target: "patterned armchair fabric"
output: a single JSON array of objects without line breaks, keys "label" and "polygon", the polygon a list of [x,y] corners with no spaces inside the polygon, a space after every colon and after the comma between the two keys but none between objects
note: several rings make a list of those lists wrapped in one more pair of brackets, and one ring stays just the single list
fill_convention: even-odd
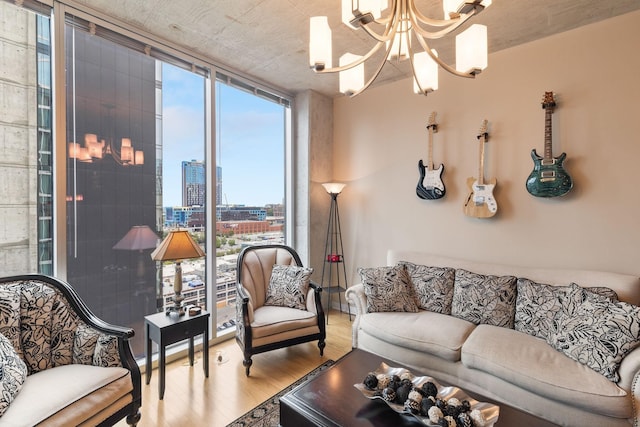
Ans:
[{"label": "patterned armchair fabric", "polygon": [[[252,355],[301,343],[317,340],[321,356],[325,345],[325,319],[320,297],[321,287],[307,281],[312,270],[303,268],[300,258],[292,248],[282,245],[262,245],[246,247],[238,257],[237,270],[237,280],[238,304],[236,304],[236,340],[244,354],[243,364],[248,377],[252,360]],[[283,290],[274,290],[274,285],[286,288],[288,292],[302,292],[306,294],[304,298],[295,298],[296,304],[289,304],[287,298],[273,298],[268,301],[268,296]],[[274,265],[289,267],[287,273],[271,276]],[[292,281],[288,284],[281,284],[286,276]]]},{"label": "patterned armchair fabric", "polygon": [[132,354],[128,341],[134,334],[133,329],[114,326],[102,321],[91,313],[75,291],[66,283],[52,277],[39,275],[26,275],[0,278],[0,334],[4,335],[12,345],[16,353],[26,364],[28,375],[60,366],[75,364],[109,367],[124,367],[130,371],[133,384],[132,402],[107,420],[106,425],[112,424],[125,416],[129,424],[135,425],[140,417],[141,397],[140,370]]}]

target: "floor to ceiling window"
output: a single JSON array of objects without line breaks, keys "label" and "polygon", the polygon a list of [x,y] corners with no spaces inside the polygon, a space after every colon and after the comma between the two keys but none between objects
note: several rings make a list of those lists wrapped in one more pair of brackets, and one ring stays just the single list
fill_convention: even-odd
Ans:
[{"label": "floor to ceiling window", "polygon": [[[116,31],[118,27],[103,22],[92,23],[84,12],[67,7],[62,38],[64,45],[58,47],[48,8],[37,2],[25,0],[22,7],[0,0],[1,40],[0,61],[5,71],[0,78],[0,128],[5,136],[0,142],[4,157],[0,165],[0,180],[11,185],[0,185],[0,213],[4,219],[0,232],[0,255],[3,275],[36,272],[60,275],[76,289],[94,314],[111,323],[133,327],[137,333],[132,343],[136,356],[144,354],[143,316],[163,310],[173,302],[173,264],[153,261],[149,255],[171,228],[186,228],[207,253],[205,258],[183,262],[183,294],[187,304],[196,304],[212,311],[212,336],[228,336],[235,328],[235,273],[237,254],[247,245],[285,242],[286,235],[285,184],[291,165],[285,162],[291,124],[289,99],[200,60],[192,62],[188,53],[171,55]],[[56,128],[53,93],[64,93],[64,130]],[[55,51],[63,53],[65,72],[53,80]],[[66,155],[55,158],[56,147],[64,146]],[[62,220],[64,233],[53,233]]]}]

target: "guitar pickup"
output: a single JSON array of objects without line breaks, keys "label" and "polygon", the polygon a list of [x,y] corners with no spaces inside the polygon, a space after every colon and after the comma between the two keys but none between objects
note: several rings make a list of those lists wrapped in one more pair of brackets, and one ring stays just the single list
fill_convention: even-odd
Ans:
[{"label": "guitar pickup", "polygon": [[555,169],[550,171],[542,171],[541,173],[541,177],[543,180],[548,179],[546,180],[551,180],[555,179],[556,175]]}]

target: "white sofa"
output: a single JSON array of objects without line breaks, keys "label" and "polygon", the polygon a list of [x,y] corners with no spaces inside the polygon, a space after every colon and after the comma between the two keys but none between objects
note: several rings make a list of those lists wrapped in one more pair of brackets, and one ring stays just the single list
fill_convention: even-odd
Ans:
[{"label": "white sofa", "polygon": [[[636,426],[640,417],[640,346],[625,356],[618,370],[620,380],[614,382],[587,366],[572,359],[554,348],[545,340],[510,328],[470,322],[451,315],[423,310],[416,312],[367,312],[367,296],[361,283],[348,288],[346,296],[357,311],[353,326],[353,346],[403,364],[448,383],[535,415],[556,424],[571,426]],[[616,292],[619,300],[636,305],[640,303],[640,281],[638,277],[621,274],[594,271],[529,268],[474,262],[417,252],[390,250],[387,256],[387,266],[393,266],[402,261],[426,266],[449,267],[487,275],[503,276],[509,275],[551,285],[567,285],[575,283],[583,287],[608,287]]]}]

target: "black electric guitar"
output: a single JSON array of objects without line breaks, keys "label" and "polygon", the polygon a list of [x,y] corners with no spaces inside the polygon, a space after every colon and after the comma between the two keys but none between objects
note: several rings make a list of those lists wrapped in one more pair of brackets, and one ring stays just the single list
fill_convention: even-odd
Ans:
[{"label": "black electric guitar", "polygon": [[464,211],[465,215],[478,218],[489,218],[496,214],[498,208],[497,203],[493,195],[493,190],[497,183],[495,177],[486,183],[484,177],[484,148],[485,144],[488,139],[487,126],[487,120],[484,120],[477,137],[479,141],[479,167],[478,178],[471,177],[467,179],[467,184],[470,190],[470,193],[464,205]]},{"label": "black electric guitar", "polygon": [[433,133],[437,133],[437,125],[435,121],[436,112],[432,112],[429,118],[429,122],[426,126],[428,130],[428,155],[426,168],[421,158],[418,165],[420,177],[416,187],[416,193],[419,198],[432,200],[444,197],[446,190],[442,178],[444,167],[442,163],[436,170],[433,166]]},{"label": "black electric guitar", "polygon": [[552,114],[556,105],[553,92],[545,92],[544,98],[542,102],[542,106],[545,111],[545,134],[544,157],[539,156],[534,148],[530,153],[534,163],[534,168],[527,180],[526,185],[527,191],[532,195],[538,197],[555,197],[562,196],[569,192],[573,187],[573,183],[571,178],[564,168],[563,163],[566,157],[564,151],[559,157],[553,157],[552,152]]}]

